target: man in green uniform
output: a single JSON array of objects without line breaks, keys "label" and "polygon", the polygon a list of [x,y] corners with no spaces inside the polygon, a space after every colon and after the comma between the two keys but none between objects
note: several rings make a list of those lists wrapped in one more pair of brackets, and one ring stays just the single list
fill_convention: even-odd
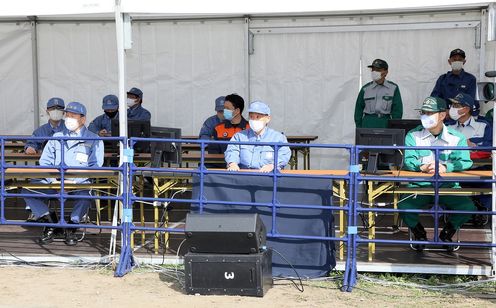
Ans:
[{"label": "man in green uniform", "polygon": [[[467,141],[464,135],[455,130],[444,125],[443,121],[446,116],[447,105],[443,99],[436,97],[427,97],[424,101],[421,109],[421,119],[422,125],[412,130],[406,135],[405,142],[406,146],[426,147],[431,146],[467,146]],[[431,174],[435,173],[435,154],[433,150],[419,148],[414,150],[406,150],[404,166],[406,170],[417,171]],[[468,150],[445,150],[439,152],[439,174],[469,169],[473,165]],[[471,214],[450,214],[448,222],[439,234],[439,239],[445,242],[451,242],[452,237],[463,224],[470,219]],[[446,196],[439,196],[439,204],[444,205],[448,210],[467,211],[475,211],[476,209],[471,199],[465,196]],[[418,213],[408,213],[404,212],[399,214],[411,230],[416,241],[427,241],[426,233],[418,218]],[[398,204],[398,209],[420,209],[434,202],[434,196],[418,195],[412,198],[408,198]],[[412,187],[428,187],[433,185],[429,182],[415,182],[408,185]],[[460,188],[460,184],[453,182],[445,182],[440,187]],[[424,245],[417,245],[418,250],[423,250]],[[445,248],[453,248],[452,245]]]},{"label": "man in green uniform", "polygon": [[375,59],[372,64],[368,66],[371,70],[371,75],[372,81],[364,85],[361,89],[357,98],[356,102],[354,119],[357,128],[386,128],[388,124],[388,119],[401,119],[403,111],[402,100],[398,85],[386,79],[388,72],[388,65],[386,61],[379,59]]}]

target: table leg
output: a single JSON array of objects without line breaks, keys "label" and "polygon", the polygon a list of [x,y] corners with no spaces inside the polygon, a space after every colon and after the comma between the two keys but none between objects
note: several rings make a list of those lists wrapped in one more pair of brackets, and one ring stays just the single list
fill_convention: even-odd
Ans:
[{"label": "table leg", "polygon": [[[375,237],[375,225],[374,212],[368,212],[368,224],[369,228],[368,233],[368,238],[370,239],[374,239]],[[372,181],[368,181],[368,198],[369,208],[373,207],[373,185]],[[368,248],[369,248],[368,255],[368,260],[371,262],[375,253],[375,243],[369,243]]]},{"label": "table leg", "polygon": [[[339,229],[340,235],[339,235],[341,238],[345,236],[345,220],[344,211],[340,209],[339,214],[340,225]],[[339,181],[339,196],[340,200],[339,201],[340,207],[344,207],[345,201],[345,196],[346,198],[344,186],[344,181],[340,180],[342,181]],[[340,241],[339,244],[339,256],[340,260],[344,260],[344,242]]]}]

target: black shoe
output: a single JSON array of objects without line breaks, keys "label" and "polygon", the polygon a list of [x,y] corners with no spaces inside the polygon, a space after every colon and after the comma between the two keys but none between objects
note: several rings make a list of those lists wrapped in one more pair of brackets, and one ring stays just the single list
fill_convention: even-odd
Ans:
[{"label": "black shoe", "polygon": [[[413,235],[413,239],[416,241],[427,241],[427,237],[426,232],[423,226],[419,223],[413,228],[410,228],[411,231]],[[425,244],[413,244],[412,248],[413,247],[416,250],[420,252],[424,250],[425,248]]]},{"label": "black shoe", "polygon": [[64,243],[69,246],[73,246],[77,245],[77,237],[76,233],[77,229],[75,228],[68,228],[66,229],[65,230],[65,238]]},{"label": "black shoe", "polygon": [[[48,244],[52,242],[54,238],[55,234],[55,228],[51,227],[44,227],[43,232],[39,240],[40,245],[41,244]],[[49,215],[47,215],[40,217],[37,221],[37,222],[44,223],[52,223],[51,219]]]},{"label": "black shoe", "polygon": [[[456,232],[457,231],[449,221],[447,224],[442,230],[439,235],[439,239],[444,242],[452,242],[452,238]],[[443,248],[450,252],[454,251],[455,246],[451,245],[443,245]]]}]

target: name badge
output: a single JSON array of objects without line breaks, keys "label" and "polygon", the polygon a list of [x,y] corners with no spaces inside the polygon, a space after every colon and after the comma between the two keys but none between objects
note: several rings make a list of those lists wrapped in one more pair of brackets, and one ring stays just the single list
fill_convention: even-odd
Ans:
[{"label": "name badge", "polygon": [[88,156],[87,154],[78,152],[76,155],[76,160],[79,162],[83,163],[87,163],[88,161]]}]

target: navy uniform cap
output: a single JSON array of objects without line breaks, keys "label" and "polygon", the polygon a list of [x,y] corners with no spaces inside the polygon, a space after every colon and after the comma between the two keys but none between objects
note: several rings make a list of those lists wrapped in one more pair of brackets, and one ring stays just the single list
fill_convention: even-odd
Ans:
[{"label": "navy uniform cap", "polygon": [[458,49],[455,49],[450,52],[450,56],[449,56],[450,58],[456,55],[459,55],[463,57],[464,58],[466,57],[465,53],[462,49],[456,48]]},{"label": "navy uniform cap", "polygon": [[215,111],[223,111],[224,109],[225,96],[219,96],[215,101]]},{"label": "navy uniform cap", "polygon": [[118,109],[119,105],[119,101],[117,96],[113,95],[107,95],[103,98],[102,105],[102,109],[105,110],[111,110]]},{"label": "navy uniform cap", "polygon": [[54,98],[50,98],[47,103],[47,109],[50,108],[58,106],[57,107],[65,108],[65,104],[63,99],[56,97],[52,97]]},{"label": "navy uniform cap", "polygon": [[82,114],[80,115],[86,116],[86,108],[82,103],[76,102],[71,102],[66,106],[65,111],[65,112],[69,112],[77,114]]},{"label": "navy uniform cap", "polygon": [[133,87],[133,88],[130,89],[127,93],[127,94],[131,94],[136,96],[140,98],[141,100],[143,97],[143,92],[138,88]]},{"label": "navy uniform cap", "polygon": [[467,106],[471,108],[474,108],[475,102],[473,98],[469,95],[464,93],[459,93],[453,98],[448,99],[452,102]]}]

